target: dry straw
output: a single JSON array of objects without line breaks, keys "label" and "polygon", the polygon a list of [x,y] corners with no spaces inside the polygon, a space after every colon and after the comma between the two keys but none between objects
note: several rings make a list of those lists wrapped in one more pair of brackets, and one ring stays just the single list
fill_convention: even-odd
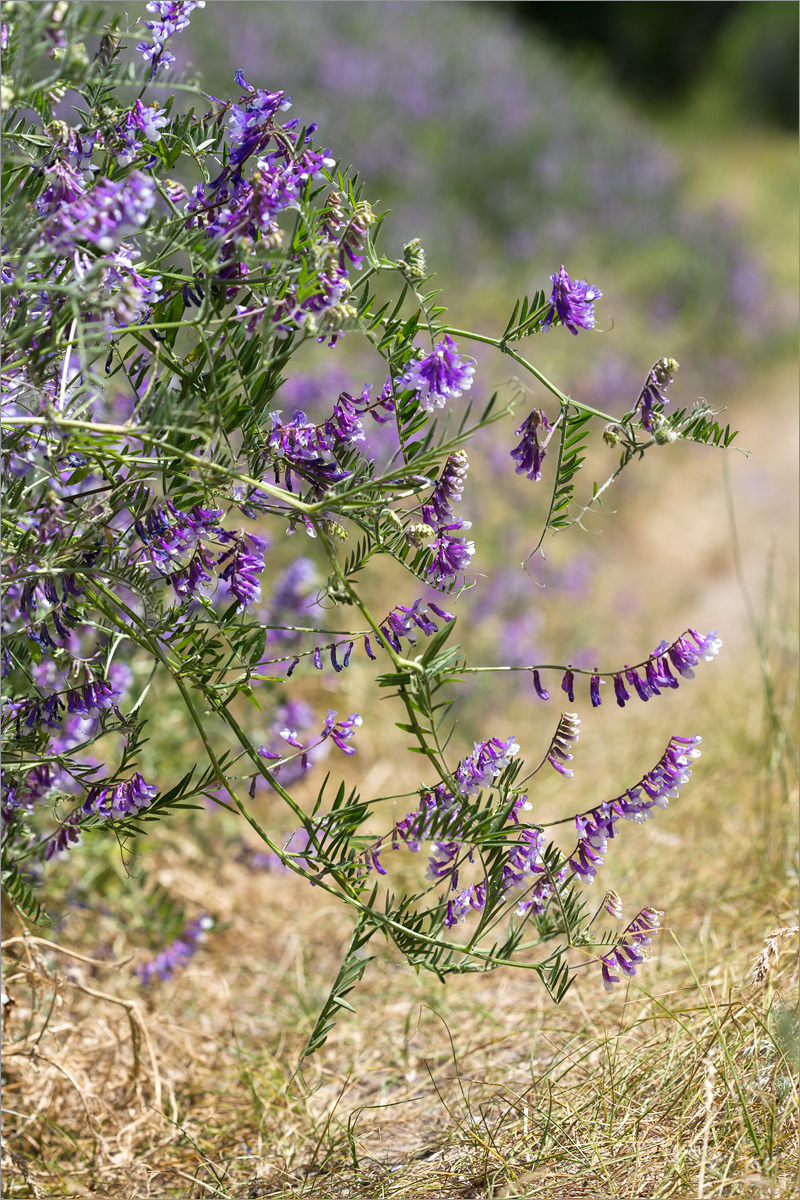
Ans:
[{"label": "dry straw", "polygon": [[799,927],[796,925],[777,928],[766,937],[751,974],[750,981],[753,985],[767,985],[773,969],[777,964],[781,951],[781,946],[798,937]]}]

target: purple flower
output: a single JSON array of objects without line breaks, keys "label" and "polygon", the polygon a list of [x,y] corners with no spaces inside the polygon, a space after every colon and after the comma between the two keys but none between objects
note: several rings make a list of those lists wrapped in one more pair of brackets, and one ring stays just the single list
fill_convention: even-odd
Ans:
[{"label": "purple flower", "polygon": [[474,542],[454,535],[454,531],[470,528],[470,523],[459,519],[457,521],[440,527],[437,537],[431,547],[433,555],[430,565],[426,569],[433,579],[434,584],[439,585],[467,568],[475,551]]},{"label": "purple flower", "polygon": [[654,425],[654,411],[657,404],[662,408],[669,402],[665,393],[667,388],[672,382],[679,365],[674,358],[661,358],[651,369],[633,411],[641,407],[641,423],[645,430],[652,432]]},{"label": "purple flower", "polygon": [[142,143],[137,136],[140,132],[149,141],[154,143],[160,141],[161,135],[160,130],[170,123],[165,111],[156,104],[144,106],[138,98],[129,112],[123,125],[117,128],[118,145],[117,152],[117,160],[119,165],[124,167],[130,164],[142,148]]},{"label": "purple flower", "polygon": [[657,931],[664,913],[651,907],[647,907],[640,912],[630,924],[618,943],[608,955],[601,957],[602,973],[605,990],[610,991],[621,979],[611,971],[621,970],[629,979],[636,974],[636,967],[644,961],[644,956],[639,947],[651,945],[652,937]]},{"label": "purple flower", "polygon": [[199,947],[206,939],[206,931],[214,926],[213,919],[206,915],[187,923],[178,938],[163,950],[158,953],[155,959],[141,963],[135,969],[142,985],[146,986],[153,982],[156,977],[163,981],[169,980],[177,969],[185,966],[194,955]]},{"label": "purple flower", "polygon": [[428,502],[423,509],[423,518],[426,523],[435,527],[445,524],[453,519],[454,515],[452,504],[461,501],[469,464],[466,452],[459,450],[448,457]]},{"label": "purple flower", "polygon": [[348,744],[355,733],[355,729],[363,723],[362,717],[356,713],[351,714],[344,721],[336,722],[337,712],[333,710],[329,710],[321,736],[324,739],[330,736],[339,749],[348,756],[353,755],[356,751],[355,747]]},{"label": "purple flower", "polygon": [[96,245],[100,251],[111,251],[127,236],[137,233],[146,220],[157,198],[153,181],[141,172],[135,171],[123,180],[111,181],[103,177],[87,192],[68,202],[63,203],[50,214],[43,234],[59,250],[70,251],[77,248],[79,241],[86,241]]},{"label": "purple flower", "polygon": [[459,793],[464,796],[475,794],[482,788],[490,786],[493,781],[509,764],[520,748],[512,736],[505,741],[494,737],[480,743],[475,743],[472,755],[463,758],[456,771],[455,776]]},{"label": "purple flower", "polygon": [[[271,93],[263,89],[257,89],[246,81],[241,70],[237,70],[235,77],[236,84],[250,95],[241,97],[240,103],[231,105],[228,127],[228,134],[230,143],[237,155],[234,161],[240,162],[251,153],[255,143],[260,138],[260,131],[278,111],[287,111],[291,106],[291,99],[282,90]],[[247,153],[241,153],[248,146]]]},{"label": "purple flower", "polygon": [[519,462],[515,469],[516,473],[526,473],[528,478],[534,481],[541,480],[541,465],[547,452],[545,447],[540,444],[538,434],[538,429],[540,425],[549,433],[552,427],[544,412],[539,409],[534,409],[528,417],[516,431],[516,436],[521,436],[521,440],[518,446],[510,452],[510,456]]},{"label": "purple flower", "polygon": [[561,689],[566,693],[569,700],[572,704],[574,701],[574,674],[572,670],[568,668],[566,671],[561,684]]},{"label": "purple flower", "polygon": [[[313,710],[301,700],[290,700],[276,709],[275,718],[270,727],[271,737],[268,745],[262,745],[258,751],[259,756],[279,765],[269,768],[284,786],[289,786],[301,778],[313,765],[326,757],[329,751],[329,745],[323,738],[309,744],[315,722]],[[286,756],[286,744],[293,747],[299,754]],[[261,777],[260,782],[266,786],[266,781]],[[285,757],[289,760],[284,762],[280,761]]]},{"label": "purple flower", "polygon": [[[356,400],[348,392],[342,392],[335,404],[332,416],[325,421],[325,432],[335,443],[346,445],[365,440]],[[368,402],[369,396],[369,386],[365,386],[362,398]]]},{"label": "purple flower", "polygon": [[234,544],[233,549],[221,552],[218,561],[219,565],[226,563],[224,569],[219,572],[219,577],[227,583],[229,591],[238,601],[237,612],[245,610],[261,599],[261,589],[258,576],[265,568],[264,550],[268,547],[268,542],[254,533],[227,534],[222,540],[231,540]]},{"label": "purple flower", "polygon": [[45,861],[49,861],[56,853],[64,852],[73,844],[77,844],[80,840],[80,833],[79,828],[81,813],[79,810],[72,813],[70,817],[61,827],[56,834],[47,844],[44,855]]},{"label": "purple flower", "polygon": [[587,330],[595,326],[594,301],[603,296],[601,291],[581,280],[572,281],[562,265],[559,273],[552,275],[553,289],[550,299],[550,307],[542,323],[542,328],[552,326],[556,321],[565,326],[576,336],[578,327]]},{"label": "purple flower", "polygon": [[425,409],[430,410],[444,406],[449,396],[458,397],[462,392],[471,388],[474,371],[474,360],[459,355],[456,347],[449,335],[445,335],[443,341],[436,345],[430,354],[411,363],[402,377],[402,387],[420,392],[420,404]]},{"label": "purple flower", "polygon": [[158,21],[147,21],[141,17],[140,22],[150,30],[153,38],[153,44],[142,41],[136,47],[152,65],[149,78],[153,78],[160,67],[167,68],[175,59],[173,54],[165,48],[166,41],[176,33],[188,27],[190,14],[196,9],[205,7],[205,0],[152,0],[147,5],[148,11],[162,18]]},{"label": "purple flower", "polygon": [[448,902],[447,913],[444,922],[445,926],[449,928],[457,924],[459,920],[465,920],[470,910],[482,911],[485,906],[487,890],[487,882],[485,878],[482,882],[470,885],[464,888],[453,900]]},{"label": "purple flower", "polygon": [[601,705],[600,688],[601,684],[605,685],[605,681],[600,678],[598,674],[592,674],[590,682],[590,695],[592,706],[597,707]]},{"label": "purple flower", "polygon": [[140,809],[149,807],[158,794],[158,788],[147,784],[138,770],[130,780],[119,784],[113,791],[107,786],[97,785],[91,789],[81,808],[81,812],[87,816],[94,812],[101,818],[121,819],[130,814],[135,815]]},{"label": "purple flower", "polygon": [[411,606],[397,605],[389,614],[386,620],[380,627],[380,631],[389,645],[397,652],[401,651],[400,637],[407,639],[411,645],[416,645],[417,628],[427,637],[438,632],[438,627],[427,614],[429,607],[444,619],[454,619],[451,615],[443,613],[432,604],[425,605],[420,597]]},{"label": "purple flower", "polygon": [[544,687],[541,682],[539,670],[534,668],[533,673],[533,681],[535,690],[540,699],[545,700],[549,700],[549,692]]},{"label": "purple flower", "polygon": [[429,865],[426,872],[426,879],[437,881],[449,875],[453,876],[455,872],[455,862],[461,850],[461,844],[457,842],[433,842],[432,847],[432,853],[429,859]]}]

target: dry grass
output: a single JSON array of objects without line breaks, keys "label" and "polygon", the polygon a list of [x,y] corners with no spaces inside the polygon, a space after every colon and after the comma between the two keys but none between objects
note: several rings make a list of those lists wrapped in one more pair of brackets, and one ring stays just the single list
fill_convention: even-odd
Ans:
[{"label": "dry grass", "polygon": [[[321,1053],[306,1063],[304,1078],[289,1079],[350,932],[337,909],[317,909],[314,896],[292,877],[252,873],[230,853],[201,872],[188,831],[173,834],[154,854],[159,878],[188,903],[217,913],[218,928],[182,976],[141,994],[125,960],[129,939],[112,917],[70,915],[61,946],[17,933],[7,940],[5,1042],[5,1197],[454,1197],[458,1196],[779,1197],[793,1195],[797,1169],[796,964],[790,937],[795,885],[791,876],[759,876],[753,849],[752,793],[740,787],[740,765],[723,749],[695,782],[693,801],[618,847],[617,875],[643,873],[671,920],[650,962],[625,993],[604,996],[592,971],[581,976],[557,1011],[527,974],[508,972],[466,978],[444,988],[432,977],[415,978],[390,955],[371,964],[355,1000],[359,1015],[340,1022]],[[117,962],[111,963],[82,949],[112,944]]]}]

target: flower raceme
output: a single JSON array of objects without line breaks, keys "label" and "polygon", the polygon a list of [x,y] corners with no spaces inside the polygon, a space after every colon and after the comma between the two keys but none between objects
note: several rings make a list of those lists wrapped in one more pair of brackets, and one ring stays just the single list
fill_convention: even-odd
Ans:
[{"label": "flower raceme", "polygon": [[[633,667],[625,666],[621,671],[604,673],[610,678],[604,679],[599,671],[591,672],[568,666],[562,678],[561,687],[570,701],[574,701],[576,674],[590,675],[590,697],[593,708],[603,703],[599,688],[610,680],[613,684],[617,704],[623,708],[634,692],[644,702],[666,689],[678,689],[679,677],[688,680],[694,678],[694,669],[702,661],[712,662],[723,644],[716,629],[704,635],[691,628],[672,643],[662,640],[647,660]],[[543,685],[539,668],[531,668],[535,692],[542,700],[549,700],[549,693]]]}]

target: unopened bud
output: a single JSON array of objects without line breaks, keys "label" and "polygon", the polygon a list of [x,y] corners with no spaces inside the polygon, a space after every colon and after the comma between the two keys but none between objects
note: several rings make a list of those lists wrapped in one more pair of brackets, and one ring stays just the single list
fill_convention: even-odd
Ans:
[{"label": "unopened bud", "polygon": [[320,527],[325,534],[338,540],[344,541],[349,537],[348,532],[338,523],[330,519],[325,519],[320,522]]},{"label": "unopened bud", "polygon": [[426,257],[419,238],[414,238],[403,246],[403,260],[406,266],[406,274],[412,278],[423,278],[426,273]]},{"label": "unopened bud", "polygon": [[666,357],[659,360],[654,365],[652,369],[652,374],[656,383],[660,386],[665,387],[669,386],[673,380],[675,374],[679,367],[678,361],[670,357]]},{"label": "unopened bud", "polygon": [[405,530],[405,538],[411,544],[420,547],[423,541],[435,536],[436,530],[426,523],[418,523],[407,526]]}]

